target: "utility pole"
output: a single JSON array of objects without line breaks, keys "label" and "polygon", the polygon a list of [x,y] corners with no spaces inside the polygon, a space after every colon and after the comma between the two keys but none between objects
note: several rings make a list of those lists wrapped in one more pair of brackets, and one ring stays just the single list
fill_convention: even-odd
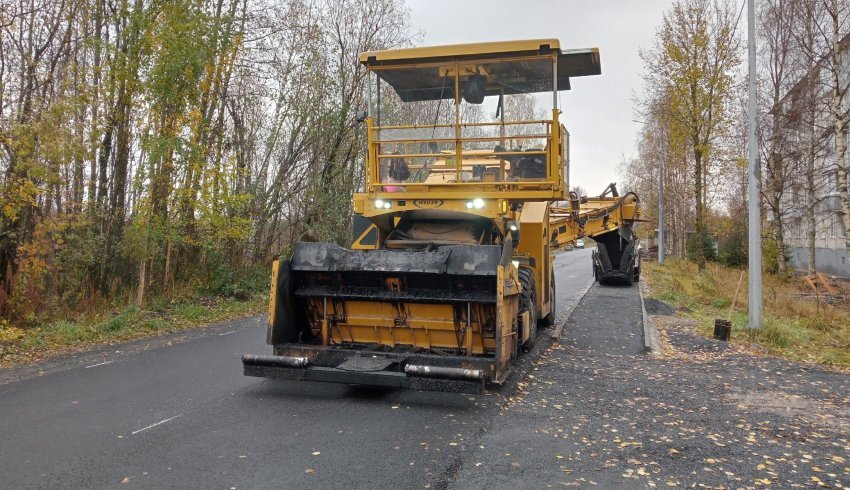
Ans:
[{"label": "utility pole", "polygon": [[756,64],[755,11],[754,0],[748,0],[748,55],[749,77],[748,118],[748,293],[748,328],[757,329],[761,327],[762,319],[762,278],[760,205],[759,201],[760,173],[757,156],[756,123],[757,104],[756,83],[757,79]]}]

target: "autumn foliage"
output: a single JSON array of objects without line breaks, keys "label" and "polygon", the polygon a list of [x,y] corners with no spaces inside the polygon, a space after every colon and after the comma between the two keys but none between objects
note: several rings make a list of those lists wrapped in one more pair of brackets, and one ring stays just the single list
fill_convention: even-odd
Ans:
[{"label": "autumn foliage", "polygon": [[357,62],[358,52],[407,45],[407,12],[399,0],[335,1],[143,0],[19,0],[0,5],[0,311],[1,317],[21,327],[76,311],[85,312],[199,291],[241,297],[267,282],[269,261],[299,238],[345,241],[349,234],[350,195],[362,182],[362,132],[352,114],[364,105],[364,72]]}]

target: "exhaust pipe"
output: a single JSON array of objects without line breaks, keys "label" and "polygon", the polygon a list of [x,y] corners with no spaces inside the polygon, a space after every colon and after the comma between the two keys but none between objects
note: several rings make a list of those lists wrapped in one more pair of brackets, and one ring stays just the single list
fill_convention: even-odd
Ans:
[{"label": "exhaust pipe", "polygon": [[308,357],[302,357],[281,356],[265,355],[243,354],[242,361],[243,365],[254,366],[279,367],[294,368],[305,368],[308,364]]},{"label": "exhaust pipe", "polygon": [[436,378],[479,381],[484,379],[484,371],[479,369],[470,369],[446,367],[419,365],[407,365],[404,372],[409,376],[413,377]]}]

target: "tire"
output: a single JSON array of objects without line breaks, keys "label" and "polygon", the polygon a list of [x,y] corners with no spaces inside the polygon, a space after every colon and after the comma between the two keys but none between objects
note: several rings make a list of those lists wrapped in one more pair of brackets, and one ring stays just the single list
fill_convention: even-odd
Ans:
[{"label": "tire", "polygon": [[519,312],[520,316],[528,310],[530,313],[530,325],[529,338],[523,345],[523,349],[527,352],[533,349],[536,343],[537,331],[537,313],[535,304],[536,292],[536,288],[532,271],[526,268],[519,268],[519,277],[522,288],[520,296],[520,308]]},{"label": "tire", "polygon": [[552,271],[550,282],[550,311],[548,315],[544,317],[542,321],[544,326],[550,327],[555,324],[557,311],[556,304],[556,285],[555,280],[554,271]]}]

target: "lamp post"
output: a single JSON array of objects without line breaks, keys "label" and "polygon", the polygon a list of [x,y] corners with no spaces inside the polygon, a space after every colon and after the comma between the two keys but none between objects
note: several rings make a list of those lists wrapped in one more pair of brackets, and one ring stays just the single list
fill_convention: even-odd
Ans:
[{"label": "lamp post", "polygon": [[760,172],[757,156],[756,121],[757,102],[756,83],[757,79],[756,64],[755,13],[754,0],[748,0],[748,57],[749,79],[748,114],[748,242],[748,328],[756,329],[761,327],[762,319],[762,287],[761,228],[759,200]]}]

